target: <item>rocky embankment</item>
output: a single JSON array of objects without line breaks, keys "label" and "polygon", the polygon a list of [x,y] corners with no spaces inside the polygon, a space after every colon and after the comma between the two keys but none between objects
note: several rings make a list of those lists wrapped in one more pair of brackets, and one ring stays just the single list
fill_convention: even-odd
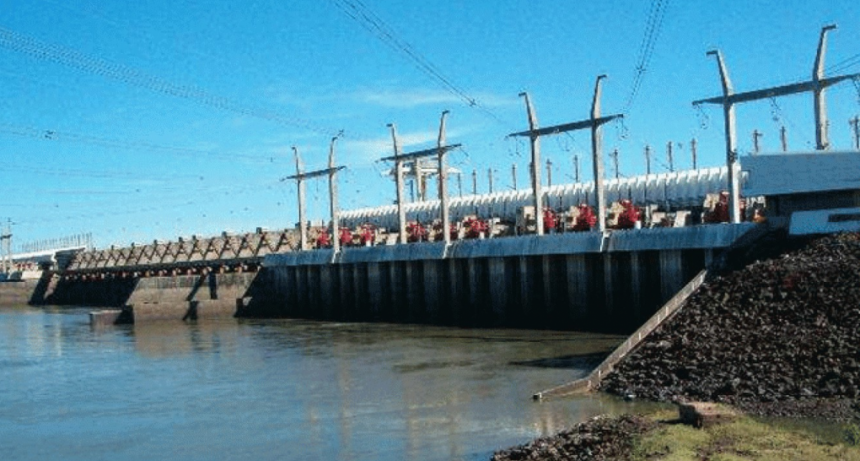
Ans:
[{"label": "rocky embankment", "polygon": [[729,403],[754,413],[791,416],[820,416],[839,419],[855,417],[857,400],[860,395],[860,234],[843,234],[818,240],[801,249],[770,260],[758,262],[709,282],[690,298],[682,311],[657,330],[603,381],[601,390],[626,397],[659,400],[703,400]]},{"label": "rocky embankment", "polygon": [[500,451],[494,454],[492,461],[532,460],[536,461],[567,460],[573,461],[626,459],[630,454],[636,437],[654,428],[656,424],[650,420],[637,416],[623,415],[618,417],[599,417],[577,425],[570,429],[549,437],[537,439],[527,444]]}]

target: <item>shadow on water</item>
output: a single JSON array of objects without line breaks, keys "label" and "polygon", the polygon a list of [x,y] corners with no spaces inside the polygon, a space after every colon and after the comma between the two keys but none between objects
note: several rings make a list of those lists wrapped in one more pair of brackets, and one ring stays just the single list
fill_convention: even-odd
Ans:
[{"label": "shadow on water", "polygon": [[592,353],[576,354],[522,361],[514,361],[509,363],[510,365],[532,367],[562,369],[592,369],[598,366],[609,354],[608,352],[596,352]]}]

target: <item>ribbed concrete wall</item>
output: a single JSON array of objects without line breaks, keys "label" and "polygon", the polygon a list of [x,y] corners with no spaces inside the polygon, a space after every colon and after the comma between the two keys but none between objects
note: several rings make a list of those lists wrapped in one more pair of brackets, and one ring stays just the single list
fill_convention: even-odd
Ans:
[{"label": "ribbed concrete wall", "polygon": [[296,317],[326,320],[409,322],[466,326],[595,330],[628,332],[637,327],[713,260],[715,255],[755,227],[751,223],[617,232],[549,235],[474,241],[459,241],[448,247],[434,243],[346,249],[338,255],[322,250],[268,256],[256,284],[263,288],[250,302],[243,315],[270,317]]},{"label": "ribbed concrete wall", "polygon": [[683,250],[473,258],[267,267],[254,283],[267,288],[261,295],[253,298],[244,314],[250,316],[304,318],[341,321],[375,321],[421,323],[482,327],[544,328],[578,330],[629,331],[639,325],[704,267],[706,249]]}]

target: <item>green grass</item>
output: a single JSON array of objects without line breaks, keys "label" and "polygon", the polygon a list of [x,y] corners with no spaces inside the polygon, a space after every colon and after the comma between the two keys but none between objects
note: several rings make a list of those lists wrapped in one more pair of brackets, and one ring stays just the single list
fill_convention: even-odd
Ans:
[{"label": "green grass", "polygon": [[[656,430],[647,434],[637,441],[632,459],[639,461],[664,461],[697,460],[728,461],[749,460],[777,461],[792,460],[814,461],[819,460],[860,460],[860,430],[853,424],[772,421],[756,419],[742,415],[733,422],[702,429],[697,429],[681,424],[664,423]],[[649,416],[655,420],[664,421],[676,418],[677,413],[664,411]]]}]

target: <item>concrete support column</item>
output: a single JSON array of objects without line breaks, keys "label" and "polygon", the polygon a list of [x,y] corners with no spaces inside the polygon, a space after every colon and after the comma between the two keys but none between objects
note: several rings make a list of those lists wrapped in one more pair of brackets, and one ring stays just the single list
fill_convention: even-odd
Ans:
[{"label": "concrete support column", "polygon": [[392,320],[399,320],[403,318],[401,313],[404,305],[403,291],[405,288],[399,278],[399,270],[397,262],[392,261],[388,263],[388,272],[390,292],[390,296],[389,300],[390,304],[390,313]]},{"label": "concrete support column", "polygon": [[351,298],[351,281],[349,276],[351,273],[351,269],[348,265],[338,264],[337,269],[339,280],[339,318],[344,319],[350,318],[352,310],[350,306]]},{"label": "concrete support column", "polygon": [[604,286],[605,307],[604,311],[606,315],[612,315],[615,311],[614,281],[613,258],[611,253],[603,253],[603,260]]},{"label": "concrete support column", "polygon": [[533,299],[528,264],[528,258],[525,256],[519,256],[517,259],[517,270],[519,283],[520,309],[522,318],[529,318],[533,313],[531,307],[533,303]]},{"label": "concrete support column", "polygon": [[544,254],[541,258],[541,275],[542,283],[543,301],[544,307],[543,311],[545,315],[550,316],[556,313],[557,310],[553,304],[552,288],[553,273],[551,265],[550,256]]},{"label": "concrete support column", "polygon": [[381,307],[383,298],[382,287],[383,287],[380,268],[380,263],[372,262],[367,264],[367,278],[368,302],[369,304],[368,309],[371,319],[378,319],[380,316]]},{"label": "concrete support column", "polygon": [[362,294],[362,280],[363,276],[360,264],[351,264],[352,274],[352,284],[351,288],[352,296],[351,311],[352,309],[353,318],[358,319],[363,319],[367,313],[362,310],[363,299]]},{"label": "concrete support column", "polygon": [[712,249],[705,249],[704,252],[704,262],[705,268],[709,269],[714,262],[714,250]]},{"label": "concrete support column", "polygon": [[334,283],[333,276],[335,272],[334,267],[330,265],[320,266],[319,287],[319,291],[321,298],[321,307],[323,318],[329,320],[333,318],[333,306],[335,302],[335,298],[336,294],[334,290]]},{"label": "concrete support column", "polygon": [[423,266],[423,277],[424,307],[425,315],[434,323],[439,317],[439,294],[441,285],[438,270],[438,260],[425,260],[421,263]]},{"label": "concrete support column", "polygon": [[[474,309],[481,303],[479,290],[480,284],[479,270],[478,266],[479,262],[474,258],[469,258],[467,262],[468,278],[469,288],[468,286],[469,296],[469,305]],[[464,320],[470,321],[471,312]],[[476,322],[478,313],[476,311],[475,316]]]},{"label": "concrete support column", "polygon": [[589,278],[584,254],[565,255],[567,283],[568,307],[568,315],[573,319],[586,317],[588,313],[588,302]]},{"label": "concrete support column", "polygon": [[418,281],[414,270],[414,262],[407,261],[405,265],[405,270],[406,282],[405,286],[406,294],[406,315],[405,319],[408,321],[415,321],[419,316],[420,299],[417,292],[417,285]]},{"label": "concrete support column", "polygon": [[630,260],[631,296],[632,308],[634,315],[638,320],[641,316],[641,295],[642,283],[640,273],[639,253],[634,251],[630,253]]},{"label": "concrete support column", "polygon": [[509,288],[506,281],[505,266],[505,262],[503,258],[499,257],[493,257],[488,260],[488,273],[490,288],[490,296],[491,308],[494,318],[493,320],[494,324],[504,324],[506,319],[507,309],[508,303],[507,296]]},{"label": "concrete support column", "polygon": [[460,273],[457,260],[448,258],[445,262],[447,269],[449,285],[448,288],[449,297],[445,307],[449,312],[450,322],[455,325],[459,325],[461,320],[460,307],[464,304],[463,301],[464,296],[463,281],[464,274]]},{"label": "concrete support column", "polygon": [[670,299],[685,283],[683,273],[682,252],[679,250],[664,250],[659,253],[661,284],[661,305]]}]

